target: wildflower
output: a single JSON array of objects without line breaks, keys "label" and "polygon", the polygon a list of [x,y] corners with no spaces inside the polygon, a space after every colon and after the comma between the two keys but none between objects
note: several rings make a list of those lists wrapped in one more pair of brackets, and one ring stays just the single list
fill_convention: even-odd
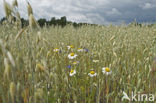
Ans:
[{"label": "wildflower", "polygon": [[79,64],[79,61],[76,61],[72,63],[75,65]]},{"label": "wildflower", "polygon": [[85,48],[83,49],[87,54],[89,51],[89,50]]},{"label": "wildflower", "polygon": [[76,70],[71,70],[69,75],[72,76],[76,74]]},{"label": "wildflower", "polygon": [[69,65],[66,67],[70,69],[71,67],[71,65]]},{"label": "wildflower", "polygon": [[106,67],[103,67],[102,70],[103,74],[109,75],[110,73],[111,75],[111,71],[110,68]]},{"label": "wildflower", "polygon": [[73,53],[70,53],[68,56],[69,59],[73,59],[77,57],[77,54]]},{"label": "wildflower", "polygon": [[53,51],[57,53],[60,51],[59,48],[54,48],[54,50]]},{"label": "wildflower", "polygon": [[91,77],[93,77],[97,75],[97,73],[92,69],[91,69],[89,74],[87,74]]},{"label": "wildflower", "polygon": [[78,48],[77,52],[78,51],[79,52],[83,52],[84,50],[82,48]]},{"label": "wildflower", "polygon": [[93,60],[94,64],[95,63],[99,62],[99,60]]},{"label": "wildflower", "polygon": [[67,45],[68,50],[74,48],[74,46],[72,45],[68,46]]}]

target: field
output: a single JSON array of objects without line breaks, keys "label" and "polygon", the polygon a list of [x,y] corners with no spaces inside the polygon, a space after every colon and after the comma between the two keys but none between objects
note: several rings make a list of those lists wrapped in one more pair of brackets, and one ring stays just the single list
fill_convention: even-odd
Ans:
[{"label": "field", "polygon": [[[5,24],[6,25],[0,25],[0,103],[122,103],[123,91],[129,95],[133,92],[143,94],[154,94],[156,90],[156,83],[155,85],[156,76],[154,70],[152,73],[152,65],[154,57],[156,57],[156,27],[141,26],[128,26],[124,25],[116,26],[111,25],[105,26],[95,26],[85,25],[79,28],[75,28],[72,26],[68,25],[63,28],[59,27],[46,27],[36,30],[32,30],[28,28],[24,29],[21,33],[17,26]],[[128,103],[126,99],[123,103]]]}]

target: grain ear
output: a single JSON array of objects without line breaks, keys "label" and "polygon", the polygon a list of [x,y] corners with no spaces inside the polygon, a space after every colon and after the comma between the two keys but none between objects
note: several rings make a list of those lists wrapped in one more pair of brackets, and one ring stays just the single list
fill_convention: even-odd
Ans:
[{"label": "grain ear", "polygon": [[11,6],[8,4],[10,3],[8,3],[4,0],[3,1],[3,2],[5,13],[6,17],[9,18],[11,16],[12,10]]},{"label": "grain ear", "polygon": [[35,21],[35,16],[34,18],[33,14],[30,14],[29,19],[29,25],[31,29],[33,28],[37,28],[35,27],[39,28],[39,26],[36,20]]},{"label": "grain ear", "polygon": [[28,15],[29,17],[32,13],[33,15],[33,11],[31,6],[29,2],[27,2],[27,7]]},{"label": "grain ear", "polygon": [[14,82],[11,82],[10,85],[10,94],[12,102],[13,103],[15,103],[15,95],[16,87]]},{"label": "grain ear", "polygon": [[152,88],[155,88],[156,86],[156,58],[153,59],[153,60],[151,74],[151,84]]},{"label": "grain ear", "polygon": [[15,42],[20,36],[21,34],[22,36],[22,34],[26,29],[27,28],[22,28],[24,29],[21,29],[18,33],[15,38]]},{"label": "grain ear", "polygon": [[33,10],[29,2],[27,2],[27,8],[29,20],[29,25],[31,29],[33,28],[37,28],[35,27],[39,28],[39,25],[35,18],[33,14]]},{"label": "grain ear", "polygon": [[14,0],[12,3],[13,8],[14,7],[18,7],[18,3],[17,0]]}]

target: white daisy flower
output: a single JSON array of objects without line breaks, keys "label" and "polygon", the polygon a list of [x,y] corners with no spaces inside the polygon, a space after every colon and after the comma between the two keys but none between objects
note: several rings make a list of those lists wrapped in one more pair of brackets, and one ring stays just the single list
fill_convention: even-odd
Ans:
[{"label": "white daisy flower", "polygon": [[69,74],[69,76],[74,76],[76,74],[76,70],[71,70]]},{"label": "white daisy flower", "polygon": [[99,62],[99,60],[93,60],[94,64],[95,63]]},{"label": "white daisy flower", "polygon": [[75,65],[79,64],[79,61],[76,61],[72,63]]},{"label": "white daisy flower", "polygon": [[57,53],[58,51],[59,53],[59,48],[54,48],[54,50],[53,51]]},{"label": "white daisy flower", "polygon": [[74,46],[72,45],[68,46],[67,45],[68,50],[74,48]]},{"label": "white daisy flower", "polygon": [[102,69],[102,73],[108,75],[112,74],[111,73],[111,72],[110,68],[106,67],[103,67]]},{"label": "white daisy flower", "polygon": [[82,48],[78,48],[77,52],[78,51],[79,52],[83,52],[85,50]]},{"label": "white daisy flower", "polygon": [[73,53],[70,53],[68,56],[69,59],[73,59],[77,57],[77,54]]},{"label": "white daisy flower", "polygon": [[91,78],[92,77],[97,76],[97,74],[93,69],[89,71],[91,72],[88,74]]}]

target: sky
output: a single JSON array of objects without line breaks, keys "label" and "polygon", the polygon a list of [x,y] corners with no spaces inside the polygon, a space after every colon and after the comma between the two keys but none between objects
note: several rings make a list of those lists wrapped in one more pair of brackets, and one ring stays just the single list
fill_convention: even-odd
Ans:
[{"label": "sky", "polygon": [[[28,0],[30,3],[33,9],[34,14],[36,18],[37,19],[41,18],[45,18],[49,20],[53,17],[59,18],[63,16],[66,16],[68,21],[82,22],[98,24],[120,24],[124,22],[127,24],[134,21],[135,20],[138,22],[148,23],[152,23],[156,22],[156,0]],[[27,13],[26,0],[17,0],[19,4],[19,5],[18,9],[22,17],[27,18],[28,18]],[[5,16],[3,6],[3,0],[0,0],[0,18],[1,18]],[[12,0],[6,0],[7,2],[12,3]]]}]

